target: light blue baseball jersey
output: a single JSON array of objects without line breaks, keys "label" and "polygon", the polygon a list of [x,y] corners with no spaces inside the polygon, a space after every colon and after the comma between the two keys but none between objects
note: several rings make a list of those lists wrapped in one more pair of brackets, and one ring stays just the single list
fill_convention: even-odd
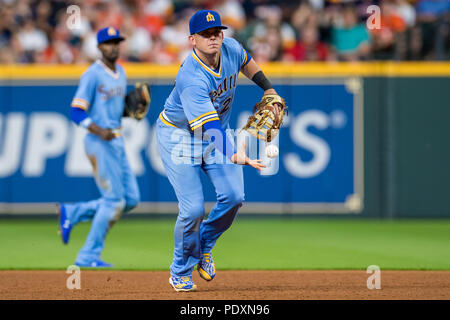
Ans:
[{"label": "light blue baseball jersey", "polygon": [[126,75],[124,70],[120,65],[116,64],[116,72],[111,71],[102,61],[98,60],[90,66],[86,72],[82,76],[77,90],[72,102],[71,106],[85,110],[94,123],[105,129],[108,128],[115,129],[121,126],[121,121],[124,109],[124,97],[126,93]]},{"label": "light blue baseball jersey", "polygon": [[[83,221],[92,220],[92,226],[84,245],[77,255],[76,264],[84,266],[101,261],[101,253],[104,247],[106,237],[112,222],[119,219],[120,214],[128,212],[139,204],[140,196],[138,185],[127,158],[124,145],[124,139],[117,134],[115,139],[107,141],[92,133],[87,133],[84,139],[85,150],[90,159],[95,159],[93,170],[97,186],[102,196],[101,198],[94,200],[72,204],[64,204],[68,219],[73,226]],[[125,104],[124,99],[126,91],[126,76],[122,67],[116,64],[116,71],[115,73],[99,60],[90,66],[80,79],[79,85],[71,105],[71,119],[85,127],[84,120],[91,120],[104,129],[115,129],[120,127]]]},{"label": "light blue baseball jersey", "polygon": [[160,115],[160,119],[166,124],[180,128],[194,130],[202,127],[205,123],[215,120],[220,120],[223,129],[227,130],[238,77],[240,69],[248,62],[248,55],[239,42],[232,38],[224,38],[221,50],[219,66],[216,70],[213,70],[203,63],[193,50],[192,54],[187,57],[180,68],[176,78],[175,86],[165,103],[164,112]]}]

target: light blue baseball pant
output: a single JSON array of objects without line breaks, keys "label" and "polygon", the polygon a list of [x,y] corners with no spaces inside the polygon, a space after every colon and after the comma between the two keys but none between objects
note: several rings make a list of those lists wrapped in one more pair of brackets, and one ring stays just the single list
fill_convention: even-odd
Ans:
[{"label": "light blue baseball pant", "polygon": [[118,137],[108,142],[92,134],[87,134],[84,141],[86,153],[90,160],[93,166],[95,180],[102,197],[98,199],[86,202],[81,202],[74,204],[65,204],[66,211],[69,219],[72,225],[78,224],[79,222],[92,220],[91,228],[84,245],[78,254],[75,262],[82,263],[90,263],[99,260],[104,247],[106,235],[111,227],[120,217],[122,213],[126,213],[138,205],[140,199],[140,195],[136,178],[131,169],[125,151],[123,137]]},{"label": "light blue baseball pant", "polygon": [[[217,240],[232,224],[244,200],[243,170],[242,165],[218,163],[214,163],[215,154],[212,143],[198,140],[200,147],[193,147],[193,138],[189,132],[166,125],[157,119],[157,139],[161,158],[169,180],[175,191],[178,201],[179,212],[175,226],[175,239],[173,261],[170,267],[171,274],[175,276],[190,276],[195,265],[199,263],[202,254],[211,252]],[[203,171],[213,184],[217,195],[217,201],[209,214],[207,220],[203,220],[205,215],[203,189],[200,177]],[[209,154],[202,161],[202,154]]]}]

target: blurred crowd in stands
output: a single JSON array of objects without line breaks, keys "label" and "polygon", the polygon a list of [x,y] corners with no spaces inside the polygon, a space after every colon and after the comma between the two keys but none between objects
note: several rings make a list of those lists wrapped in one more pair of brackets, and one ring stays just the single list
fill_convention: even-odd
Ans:
[{"label": "blurred crowd in stands", "polygon": [[[274,61],[349,61],[382,60],[407,61],[426,60],[450,60],[450,0],[294,0],[290,1],[250,0],[115,0],[107,1],[97,0],[75,1],[49,0],[0,0],[0,63],[62,63],[66,64],[90,62],[96,59],[99,53],[96,47],[96,30],[111,25],[118,28],[127,39],[123,44],[121,61],[140,62],[151,62],[160,64],[179,63],[192,50],[188,40],[188,22],[193,13],[200,9],[213,9],[221,14],[223,24],[229,26],[224,35],[238,39],[259,63]],[[370,5],[377,5],[380,10],[379,28],[369,29],[367,23],[377,26],[373,11],[367,12]],[[79,21],[67,21],[78,12],[67,10],[72,4],[80,7]]]}]

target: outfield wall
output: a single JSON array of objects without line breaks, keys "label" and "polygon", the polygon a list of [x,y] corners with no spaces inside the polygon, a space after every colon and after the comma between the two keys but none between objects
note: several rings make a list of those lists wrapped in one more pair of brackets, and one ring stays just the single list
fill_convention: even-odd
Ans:
[{"label": "outfield wall", "polygon": [[[450,127],[447,123],[450,115],[450,63],[402,63],[328,64],[313,63],[292,65],[274,64],[261,66],[289,105],[289,116],[279,135],[280,156],[262,176],[250,168],[245,168],[245,183],[246,203],[241,212],[255,213],[355,215],[373,217],[437,217],[450,216],[447,181],[450,181],[450,153],[449,149]],[[68,120],[69,108],[79,77],[87,66],[0,66],[0,214],[49,213],[54,202],[87,200],[100,196],[93,181],[90,166],[84,154],[82,141],[85,131],[76,127]],[[148,117],[141,122],[125,119],[123,126],[123,135],[127,142],[127,153],[141,189],[142,202],[134,213],[173,213],[177,212],[176,199],[162,167],[155,139],[155,121],[172,88],[178,66],[126,64],[129,87],[137,80],[150,81],[153,99]],[[241,76],[236,92],[231,120],[231,128],[240,128],[246,120],[252,107],[261,95],[262,91]],[[209,208],[214,200],[213,187],[204,189]],[[261,156],[262,150],[256,141],[252,141],[254,157]]]}]

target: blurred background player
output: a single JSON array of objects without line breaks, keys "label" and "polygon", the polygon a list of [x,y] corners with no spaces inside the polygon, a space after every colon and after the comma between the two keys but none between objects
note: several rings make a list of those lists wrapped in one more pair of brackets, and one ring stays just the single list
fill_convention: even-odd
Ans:
[{"label": "blurred background player", "polygon": [[136,178],[132,172],[125,152],[124,141],[120,133],[121,121],[124,111],[124,97],[126,93],[126,76],[123,68],[115,63],[119,56],[119,43],[124,40],[118,30],[112,27],[106,27],[97,33],[98,48],[103,57],[92,64],[82,77],[71,105],[70,117],[76,123],[89,131],[84,140],[85,150],[92,165],[96,183],[103,197],[95,200],[73,204],[59,204],[59,215],[60,233],[64,244],[68,243],[72,228],[80,222],[92,220],[92,225],[85,243],[76,259],[75,264],[84,267],[112,267],[112,265],[101,260],[101,254],[108,231],[119,218],[121,214],[129,211],[138,205],[140,196]]},{"label": "blurred background player", "polygon": [[[202,10],[195,13],[189,21],[190,34],[189,39],[194,48],[181,66],[176,78],[176,84],[166,102],[157,124],[157,140],[161,156],[168,178],[174,189],[179,203],[179,212],[175,228],[175,244],[173,262],[170,268],[171,275],[169,282],[176,291],[191,291],[196,289],[191,276],[194,266],[198,264],[197,270],[202,278],[210,282],[215,276],[215,266],[211,255],[211,251],[220,235],[230,227],[244,200],[243,166],[236,164],[249,165],[259,170],[265,166],[258,160],[250,160],[245,153],[245,144],[237,151],[225,132],[228,126],[238,76],[240,71],[264,90],[264,94],[277,94],[272,86],[250,55],[239,42],[231,38],[224,38],[222,30],[228,28],[221,25],[221,18],[217,12],[210,10]],[[202,221],[204,217],[204,203],[203,188],[200,177],[203,171],[213,183],[217,196],[217,201],[206,220]],[[181,137],[182,155],[179,154],[180,142],[174,137]],[[220,158],[219,152],[226,157],[226,161],[216,161]]]}]

